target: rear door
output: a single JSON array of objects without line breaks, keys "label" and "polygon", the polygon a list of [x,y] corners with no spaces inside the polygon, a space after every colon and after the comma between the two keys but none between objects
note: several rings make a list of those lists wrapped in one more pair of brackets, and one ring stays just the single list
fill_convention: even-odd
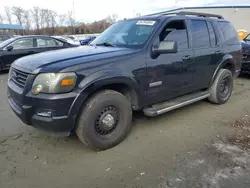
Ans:
[{"label": "rear door", "polygon": [[[2,62],[3,69],[4,68],[8,68],[11,64],[12,63],[17,59],[24,56],[30,55],[34,53],[34,38],[21,38],[23,39],[19,39],[11,43],[7,46],[5,48],[3,51],[3,54],[1,58]],[[8,46],[12,46],[14,48],[10,51],[9,51],[6,49]]]},{"label": "rear door", "polygon": [[194,63],[196,68],[196,72],[194,80],[195,80],[195,89],[197,90],[204,89],[208,87],[211,81],[214,71],[216,68],[218,63],[223,56],[223,52],[220,50],[221,48],[218,42],[218,36],[216,36],[213,24],[212,22],[202,19],[197,19],[195,18],[190,20],[190,26],[191,24],[193,42],[194,58]]}]

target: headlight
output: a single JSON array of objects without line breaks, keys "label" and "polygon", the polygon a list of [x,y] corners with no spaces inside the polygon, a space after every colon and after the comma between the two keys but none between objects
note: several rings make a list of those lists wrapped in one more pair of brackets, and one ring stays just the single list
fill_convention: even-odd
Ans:
[{"label": "headlight", "polygon": [[43,93],[63,93],[70,92],[74,88],[76,81],[77,77],[75,73],[71,72],[69,73],[44,73],[38,74],[33,84],[32,89],[33,94],[38,95],[36,94]]},{"label": "headlight", "polygon": [[12,70],[13,70],[12,66],[10,66],[8,76],[8,80],[11,78],[12,74]]}]

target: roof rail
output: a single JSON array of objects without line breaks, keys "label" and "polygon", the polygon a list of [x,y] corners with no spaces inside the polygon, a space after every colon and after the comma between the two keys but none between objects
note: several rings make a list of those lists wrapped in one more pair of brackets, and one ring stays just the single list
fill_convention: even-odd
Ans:
[{"label": "roof rail", "polygon": [[177,15],[192,15],[202,17],[215,17],[219,19],[224,19],[223,16],[215,14],[202,13],[194,12],[184,11],[180,11],[182,12],[178,12]]},{"label": "roof rail", "polygon": [[205,17],[214,17],[220,19],[224,19],[223,16],[215,14],[202,13],[196,12],[182,11],[180,12],[170,12],[164,13],[164,12],[152,14],[151,15],[147,15],[147,16],[156,15],[180,15],[188,16],[188,15],[192,16]]}]

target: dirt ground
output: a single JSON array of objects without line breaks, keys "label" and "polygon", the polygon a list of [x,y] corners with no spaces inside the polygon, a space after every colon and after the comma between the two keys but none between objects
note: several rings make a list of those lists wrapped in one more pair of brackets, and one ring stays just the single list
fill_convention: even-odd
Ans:
[{"label": "dirt ground", "polygon": [[202,101],[184,108],[171,112],[155,118],[148,118],[139,113],[134,114],[134,127],[128,138],[117,146],[107,151],[95,152],[87,148],[73,136],[68,138],[54,137],[27,126],[20,122],[10,109],[7,103],[6,90],[7,74],[1,74],[0,79],[0,181],[0,188],[66,188],[70,187],[95,188],[111,188],[115,187],[138,188],[211,188],[230,187],[245,188],[250,188],[250,153],[246,143],[248,139],[247,134],[243,137],[238,137],[240,133],[250,129],[247,125],[249,120],[250,112],[250,78],[236,78],[234,91],[230,100],[224,105],[215,105]]}]

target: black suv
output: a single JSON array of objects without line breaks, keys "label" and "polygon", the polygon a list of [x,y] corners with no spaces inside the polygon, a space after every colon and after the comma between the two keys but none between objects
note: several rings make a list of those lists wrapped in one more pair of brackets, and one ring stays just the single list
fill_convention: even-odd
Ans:
[{"label": "black suv", "polygon": [[132,112],[142,110],[146,116],[155,116],[204,99],[216,104],[223,104],[230,98],[233,86],[233,77],[238,76],[241,68],[241,45],[236,32],[231,23],[227,21],[218,15],[205,14],[188,12],[181,12],[174,15],[151,15],[133,19],[123,20],[113,25],[105,31],[88,46],[42,53],[21,58],[13,63],[9,74],[8,87],[8,101],[15,114],[25,123],[32,126],[65,135],[69,135],[74,130],[81,141],[93,149],[102,150],[110,148],[121,142],[131,130],[132,124]]}]

